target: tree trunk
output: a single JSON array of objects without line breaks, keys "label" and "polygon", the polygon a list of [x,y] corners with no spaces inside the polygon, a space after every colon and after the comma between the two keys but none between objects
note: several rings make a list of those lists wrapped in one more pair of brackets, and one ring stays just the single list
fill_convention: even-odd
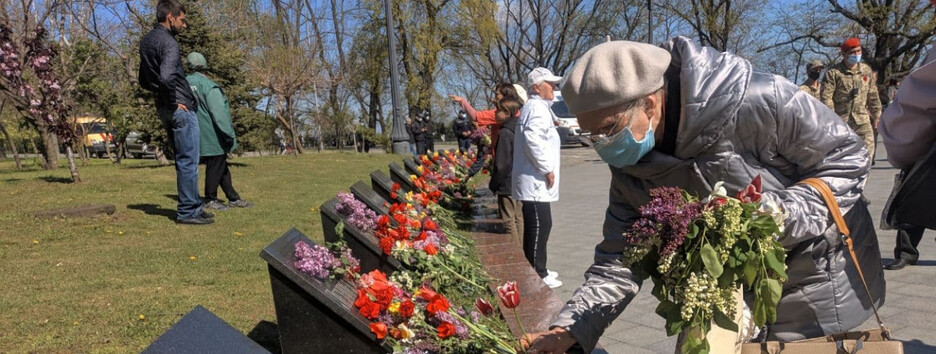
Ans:
[{"label": "tree trunk", "polygon": [[8,143],[9,143],[12,154],[13,154],[17,170],[22,170],[22,165],[16,144],[10,135],[3,122],[0,122],[0,130],[3,134]]},{"label": "tree trunk", "polygon": [[166,166],[171,164],[169,160],[166,157],[163,151],[160,147],[156,147],[154,152],[156,160],[160,163],[160,165]]},{"label": "tree trunk", "polygon": [[81,182],[77,167],[75,163],[74,156],[71,145],[66,143],[66,156],[68,163],[69,170],[72,177],[73,183],[77,183]]},{"label": "tree trunk", "polygon": [[45,159],[45,162],[42,167],[47,170],[54,170],[58,168],[59,149],[59,145],[57,137],[54,133],[49,132],[45,127],[39,127],[39,132],[42,142],[43,148],[42,153]]},{"label": "tree trunk", "polygon": [[82,166],[87,166],[89,158],[89,153],[88,149],[84,147],[82,143],[77,143],[74,148],[78,151],[78,155],[82,162]]}]

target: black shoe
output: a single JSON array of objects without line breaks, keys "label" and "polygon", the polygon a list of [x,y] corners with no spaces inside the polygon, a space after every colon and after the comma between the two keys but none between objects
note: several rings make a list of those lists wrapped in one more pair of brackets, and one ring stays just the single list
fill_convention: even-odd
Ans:
[{"label": "black shoe", "polygon": [[176,221],[177,224],[202,225],[205,225],[213,223],[214,221],[213,219],[201,217],[192,217],[194,218],[178,219]]},{"label": "black shoe", "polygon": [[917,261],[912,261],[904,259],[897,259],[884,266],[884,269],[889,270],[898,270],[902,269],[908,265],[915,265]]},{"label": "black shoe", "polygon": [[198,216],[199,218],[212,219],[214,216],[215,215],[211,213],[203,210],[201,214]]}]

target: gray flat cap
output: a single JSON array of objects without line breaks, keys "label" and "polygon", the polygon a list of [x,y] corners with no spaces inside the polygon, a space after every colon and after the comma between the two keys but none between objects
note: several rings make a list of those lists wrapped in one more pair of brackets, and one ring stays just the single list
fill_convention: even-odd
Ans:
[{"label": "gray flat cap", "polygon": [[561,89],[563,98],[572,114],[576,114],[611,107],[629,102],[654,92],[664,86],[664,74],[671,61],[671,54],[666,50],[650,44],[627,41],[612,41],[597,45],[589,50],[580,58],[566,76],[566,80]]}]

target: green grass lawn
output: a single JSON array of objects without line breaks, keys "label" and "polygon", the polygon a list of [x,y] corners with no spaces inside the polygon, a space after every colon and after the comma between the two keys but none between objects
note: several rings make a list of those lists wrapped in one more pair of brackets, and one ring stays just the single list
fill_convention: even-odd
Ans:
[{"label": "green grass lawn", "polygon": [[[124,160],[123,165],[111,165],[108,160],[94,160],[87,166],[80,166],[82,184],[68,184],[68,170],[16,172],[12,161],[0,161],[0,272],[0,352],[139,352],[199,303],[246,334],[260,321],[276,321],[265,262],[257,256],[263,247],[293,226],[317,241],[323,237],[318,206],[359,179],[369,181],[368,173],[400,158],[381,154],[315,153],[297,158],[282,156],[233,159],[231,168],[235,187],[244,199],[257,203],[254,208],[216,212],[216,223],[208,226],[176,225],[172,220],[176,205],[175,171],[172,166],[158,167],[154,160]],[[40,210],[81,204],[116,204],[115,215],[63,220],[36,220],[30,213]]]}]

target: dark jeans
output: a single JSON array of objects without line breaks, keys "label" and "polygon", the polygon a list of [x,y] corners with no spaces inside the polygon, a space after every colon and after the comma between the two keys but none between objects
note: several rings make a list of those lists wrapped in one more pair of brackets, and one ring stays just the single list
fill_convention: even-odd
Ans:
[{"label": "dark jeans", "polygon": [[490,152],[490,146],[486,146],[484,147],[480,147],[477,155],[477,159],[468,170],[466,179],[470,178],[477,174],[485,165],[485,159]]},{"label": "dark jeans", "polygon": [[463,152],[467,152],[470,149],[471,145],[471,139],[465,138],[459,138],[458,141],[458,145],[459,151]]},{"label": "dark jeans", "polygon": [[542,202],[522,201],[523,223],[523,250],[525,256],[540,277],[545,277],[549,274],[546,267],[547,259],[547,243],[552,227],[551,210],[550,203],[546,202]]},{"label": "dark jeans", "polygon": [[159,109],[158,114],[166,129],[170,140],[173,144],[174,158],[177,177],[178,202],[177,211],[177,219],[187,219],[200,216],[202,212],[202,202],[199,196],[198,185],[198,167],[200,151],[199,125],[195,111],[186,111],[179,109]]},{"label": "dark jeans", "polygon": [[416,148],[416,143],[414,142],[410,142],[409,145],[410,151],[414,157],[417,156],[418,156]]},{"label": "dark jeans", "polygon": [[423,155],[428,153],[426,152],[430,149],[428,140],[423,140],[425,141],[417,141],[416,144],[416,149],[417,155]]},{"label": "dark jeans", "polygon": [[895,259],[904,259],[915,263],[919,257],[919,252],[917,248],[921,240],[925,230],[925,228],[921,226],[914,226],[898,230],[896,242],[896,246],[894,250],[894,255]]},{"label": "dark jeans", "polygon": [[216,156],[203,156],[202,159],[205,163],[206,167],[205,188],[205,196],[206,200],[217,200],[217,192],[219,185],[229,201],[238,201],[240,197],[234,188],[232,184],[231,174],[226,159],[227,155],[218,155]]}]

